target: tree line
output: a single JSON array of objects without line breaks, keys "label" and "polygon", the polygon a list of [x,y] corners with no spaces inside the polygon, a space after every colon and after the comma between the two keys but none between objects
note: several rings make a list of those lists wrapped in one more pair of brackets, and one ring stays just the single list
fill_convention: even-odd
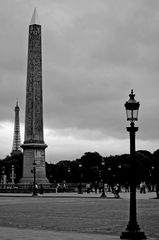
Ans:
[{"label": "tree line", "polygon": [[[62,160],[55,164],[46,162],[46,175],[50,182],[51,183],[60,183],[64,182],[73,183],[77,183],[81,182],[86,183],[88,182],[93,183],[103,181],[109,184],[119,183],[120,184],[125,184],[129,182],[130,170],[130,154],[125,154],[112,156],[112,155],[104,157],[97,152],[87,152],[80,156],[82,157],[72,161],[68,160]],[[154,184],[159,181],[159,149],[152,153],[146,150],[142,150],[136,151],[137,169],[136,176],[138,184],[143,181],[147,183]],[[9,182],[12,181],[10,177],[12,165],[14,165],[15,172],[16,176],[15,181],[17,184],[22,176],[23,154],[22,153],[15,155],[10,155],[0,161],[0,177],[5,173]]]}]

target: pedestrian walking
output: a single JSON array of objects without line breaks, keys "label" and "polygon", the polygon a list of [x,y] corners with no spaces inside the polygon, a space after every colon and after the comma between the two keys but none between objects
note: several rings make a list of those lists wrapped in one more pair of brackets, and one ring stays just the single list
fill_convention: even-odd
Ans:
[{"label": "pedestrian walking", "polygon": [[145,182],[141,182],[140,185],[140,193],[144,193],[145,195],[146,191],[146,186]]},{"label": "pedestrian walking", "polygon": [[159,182],[157,182],[156,187],[156,197],[159,198]]},{"label": "pedestrian walking", "polygon": [[87,193],[90,193],[91,186],[90,188],[90,183],[87,183],[86,185],[86,189]]},{"label": "pedestrian walking", "polygon": [[98,188],[98,183],[99,182],[95,181],[95,186],[94,184],[95,190],[96,195],[97,194]]},{"label": "pedestrian walking", "polygon": [[114,190],[113,193],[114,191],[114,196],[115,198],[119,198],[120,196],[119,197],[120,188],[119,184],[116,184],[115,188],[114,186]]},{"label": "pedestrian walking", "polygon": [[40,196],[42,196],[44,192],[43,187],[43,186],[44,185],[40,184],[40,189],[39,190]]}]

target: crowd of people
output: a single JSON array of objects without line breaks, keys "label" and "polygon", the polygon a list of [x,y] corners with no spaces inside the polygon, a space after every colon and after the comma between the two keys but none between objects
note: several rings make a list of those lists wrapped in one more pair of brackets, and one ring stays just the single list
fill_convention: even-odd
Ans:
[{"label": "crowd of people", "polygon": [[[106,183],[103,184],[103,182],[96,182],[93,184],[89,183],[83,184],[81,183],[79,184],[75,187],[69,188],[71,187],[67,185],[66,182],[62,182],[64,183],[57,183],[56,185],[55,192],[71,192],[71,189],[73,192],[73,189],[79,193],[81,193],[85,192],[89,194],[89,193],[93,192],[97,194],[98,193],[107,192],[111,192],[113,193],[115,198],[119,198],[120,197],[119,193],[122,192],[128,192],[130,191],[129,184],[125,184],[124,186],[121,186],[119,183],[110,185]],[[152,192],[156,191],[156,197],[159,198],[159,183],[154,185],[152,185],[146,184],[143,180],[137,187],[138,191],[139,189],[140,194],[146,194],[146,192]],[[37,183],[35,187],[36,189],[36,191],[41,197],[44,193],[43,185],[41,183],[38,187]]]}]

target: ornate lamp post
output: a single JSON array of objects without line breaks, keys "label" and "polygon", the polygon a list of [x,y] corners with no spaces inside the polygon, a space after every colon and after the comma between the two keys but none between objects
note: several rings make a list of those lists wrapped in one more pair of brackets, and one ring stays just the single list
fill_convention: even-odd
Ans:
[{"label": "ornate lamp post", "polygon": [[118,168],[118,182],[120,186],[120,190],[121,190],[122,182],[121,175],[122,177],[121,171],[122,173],[122,166],[119,164],[117,168]]},{"label": "ornate lamp post", "polygon": [[154,173],[155,167],[153,166],[151,167],[152,171],[152,183],[151,181],[152,186],[151,190],[153,193],[154,189]]},{"label": "ornate lamp post", "polygon": [[101,163],[102,167],[102,182],[103,180],[102,185],[102,193],[100,197],[102,198],[106,198],[105,189],[104,173],[105,163],[104,159],[103,158]]},{"label": "ornate lamp post", "polygon": [[71,183],[71,170],[70,165],[67,170],[68,174],[68,182]]},{"label": "ornate lamp post", "polygon": [[14,166],[15,165],[12,165],[11,174],[10,173],[11,183],[13,187],[15,182],[16,181],[14,181],[16,177]]},{"label": "ornate lamp post", "polygon": [[1,181],[3,188],[5,184],[5,166],[3,166],[2,169],[2,174]]},{"label": "ornate lamp post", "polygon": [[130,136],[130,166],[131,170],[130,181],[130,204],[129,221],[127,226],[126,231],[122,232],[121,236],[119,237],[122,239],[126,239],[137,240],[146,239],[145,233],[140,231],[140,228],[137,222],[136,202],[136,177],[135,179],[136,173],[136,169],[135,150],[135,132],[139,131],[138,130],[138,127],[134,127],[135,123],[138,119],[138,112],[140,104],[134,99],[135,95],[131,89],[130,99],[125,103],[126,112],[127,116],[127,120],[130,121],[130,127],[127,127],[127,131],[129,132]]},{"label": "ornate lamp post", "polygon": [[80,172],[80,180],[79,189],[78,193],[80,194],[84,193],[82,191],[82,164],[80,162],[79,166]]},{"label": "ornate lamp post", "polygon": [[148,190],[152,192],[154,191],[154,171],[155,167],[152,165],[149,171],[149,189]]},{"label": "ornate lamp post", "polygon": [[108,167],[107,171],[108,169],[108,191],[111,192],[112,190],[112,186],[111,173],[111,167]]}]

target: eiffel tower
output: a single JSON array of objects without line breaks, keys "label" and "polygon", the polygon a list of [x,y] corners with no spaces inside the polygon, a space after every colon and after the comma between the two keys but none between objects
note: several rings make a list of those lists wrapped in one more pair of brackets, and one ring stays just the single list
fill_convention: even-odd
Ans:
[{"label": "eiffel tower", "polygon": [[15,112],[15,116],[14,129],[13,142],[11,155],[16,154],[17,154],[21,153],[21,149],[20,144],[21,146],[20,130],[19,115],[19,113],[20,109],[18,105],[18,100],[16,103],[15,110],[14,108]]}]

